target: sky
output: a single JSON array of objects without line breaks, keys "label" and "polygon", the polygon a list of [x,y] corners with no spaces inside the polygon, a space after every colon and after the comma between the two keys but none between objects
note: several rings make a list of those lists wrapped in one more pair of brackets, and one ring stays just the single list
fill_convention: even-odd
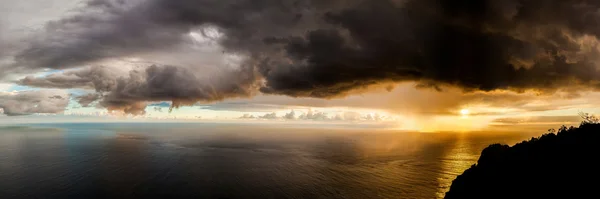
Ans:
[{"label": "sky", "polygon": [[214,121],[310,124],[319,123],[370,125],[396,129],[427,132],[438,131],[521,130],[557,128],[561,125],[577,125],[580,121],[579,112],[598,114],[600,79],[598,37],[600,33],[600,3],[593,0],[507,0],[503,1],[435,0],[230,0],[29,0],[25,1],[4,1],[0,3],[0,95],[1,123],[83,121]]}]

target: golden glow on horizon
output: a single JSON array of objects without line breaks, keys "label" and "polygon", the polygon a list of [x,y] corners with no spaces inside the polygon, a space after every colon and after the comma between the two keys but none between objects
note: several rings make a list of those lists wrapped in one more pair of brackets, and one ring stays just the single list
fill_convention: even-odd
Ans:
[{"label": "golden glow on horizon", "polygon": [[[202,104],[203,108],[193,107],[183,107],[170,112],[166,108],[158,109],[150,105],[146,109],[147,114],[138,116],[110,114],[105,110],[94,107],[77,107],[73,105],[64,112],[65,116],[95,116],[102,122],[106,118],[113,120],[129,120],[152,121],[156,120],[198,122],[231,122],[254,123],[287,123],[307,126],[313,124],[326,124],[352,126],[372,126],[376,128],[423,132],[438,132],[442,131],[455,132],[486,131],[486,130],[503,131],[509,129],[513,131],[528,130],[534,128],[544,131],[549,128],[556,128],[562,124],[577,125],[577,112],[583,111],[598,115],[600,111],[599,105],[595,104],[600,92],[591,92],[583,93],[579,96],[572,96],[562,93],[542,95],[529,91],[519,93],[512,91],[469,92],[465,93],[455,88],[448,88],[441,92],[424,89],[418,89],[411,83],[397,85],[393,90],[369,88],[362,93],[349,95],[343,98],[324,99],[302,98],[292,98],[283,96],[260,95],[250,99],[229,99],[220,104]],[[313,115],[323,113],[319,118],[306,118],[310,110]],[[275,113],[276,118],[266,118],[265,115]],[[286,118],[293,110],[295,119]],[[242,118],[245,114],[253,116],[252,119]],[[46,120],[33,118],[32,120]],[[96,120],[92,117],[88,120]]]},{"label": "golden glow on horizon", "polygon": [[470,110],[468,109],[461,109],[460,112],[461,118],[465,119],[469,117],[470,113]]},{"label": "golden glow on horizon", "polygon": [[468,116],[470,113],[471,112],[467,109],[462,109],[461,111],[460,109],[460,114],[463,116]]}]

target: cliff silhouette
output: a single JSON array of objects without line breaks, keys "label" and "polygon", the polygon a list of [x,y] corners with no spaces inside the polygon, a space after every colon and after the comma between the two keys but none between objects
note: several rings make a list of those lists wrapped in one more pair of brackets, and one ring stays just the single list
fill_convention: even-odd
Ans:
[{"label": "cliff silhouette", "polygon": [[519,143],[511,147],[498,144],[491,145],[483,150],[478,162],[455,179],[444,199],[488,199],[503,198],[507,199],[522,198],[534,199],[563,198],[600,198],[600,174],[600,125],[597,118],[583,113],[584,122],[578,127],[568,127],[562,126],[558,131],[552,130],[540,137]]}]

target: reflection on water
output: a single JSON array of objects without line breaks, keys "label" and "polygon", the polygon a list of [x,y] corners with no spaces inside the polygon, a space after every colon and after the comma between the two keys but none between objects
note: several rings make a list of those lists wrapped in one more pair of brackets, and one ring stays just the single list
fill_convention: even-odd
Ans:
[{"label": "reflection on water", "polygon": [[481,150],[488,145],[496,142],[512,144],[532,136],[520,134],[456,134],[450,133],[430,134],[349,130],[300,129],[253,126],[225,126],[206,124],[59,124],[55,125],[39,125],[29,128],[0,128],[0,180],[0,198],[141,198],[156,197],[207,198],[442,198],[453,179],[476,161]]},{"label": "reflection on water", "polygon": [[443,198],[445,194],[450,188],[451,183],[457,175],[460,175],[464,170],[468,169],[471,165],[477,161],[481,149],[478,149],[478,147],[469,142],[467,135],[463,134],[458,134],[455,141],[450,145],[450,150],[445,153],[444,157],[440,159],[441,170],[437,179],[438,187],[436,194],[436,198]]}]

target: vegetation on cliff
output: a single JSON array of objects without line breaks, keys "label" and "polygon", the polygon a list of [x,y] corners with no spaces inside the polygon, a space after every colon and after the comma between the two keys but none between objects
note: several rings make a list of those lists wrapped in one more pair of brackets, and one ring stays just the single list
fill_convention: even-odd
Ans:
[{"label": "vegetation on cliff", "polygon": [[600,197],[600,174],[600,129],[599,118],[586,114],[580,114],[584,120],[580,126],[568,128],[563,126],[557,131],[552,129],[540,137],[525,141],[510,147],[506,145],[494,144],[484,149],[478,162],[454,180],[449,191],[446,195],[445,199],[469,199],[473,198],[482,199],[504,198],[508,199],[517,198],[595,198]]}]

